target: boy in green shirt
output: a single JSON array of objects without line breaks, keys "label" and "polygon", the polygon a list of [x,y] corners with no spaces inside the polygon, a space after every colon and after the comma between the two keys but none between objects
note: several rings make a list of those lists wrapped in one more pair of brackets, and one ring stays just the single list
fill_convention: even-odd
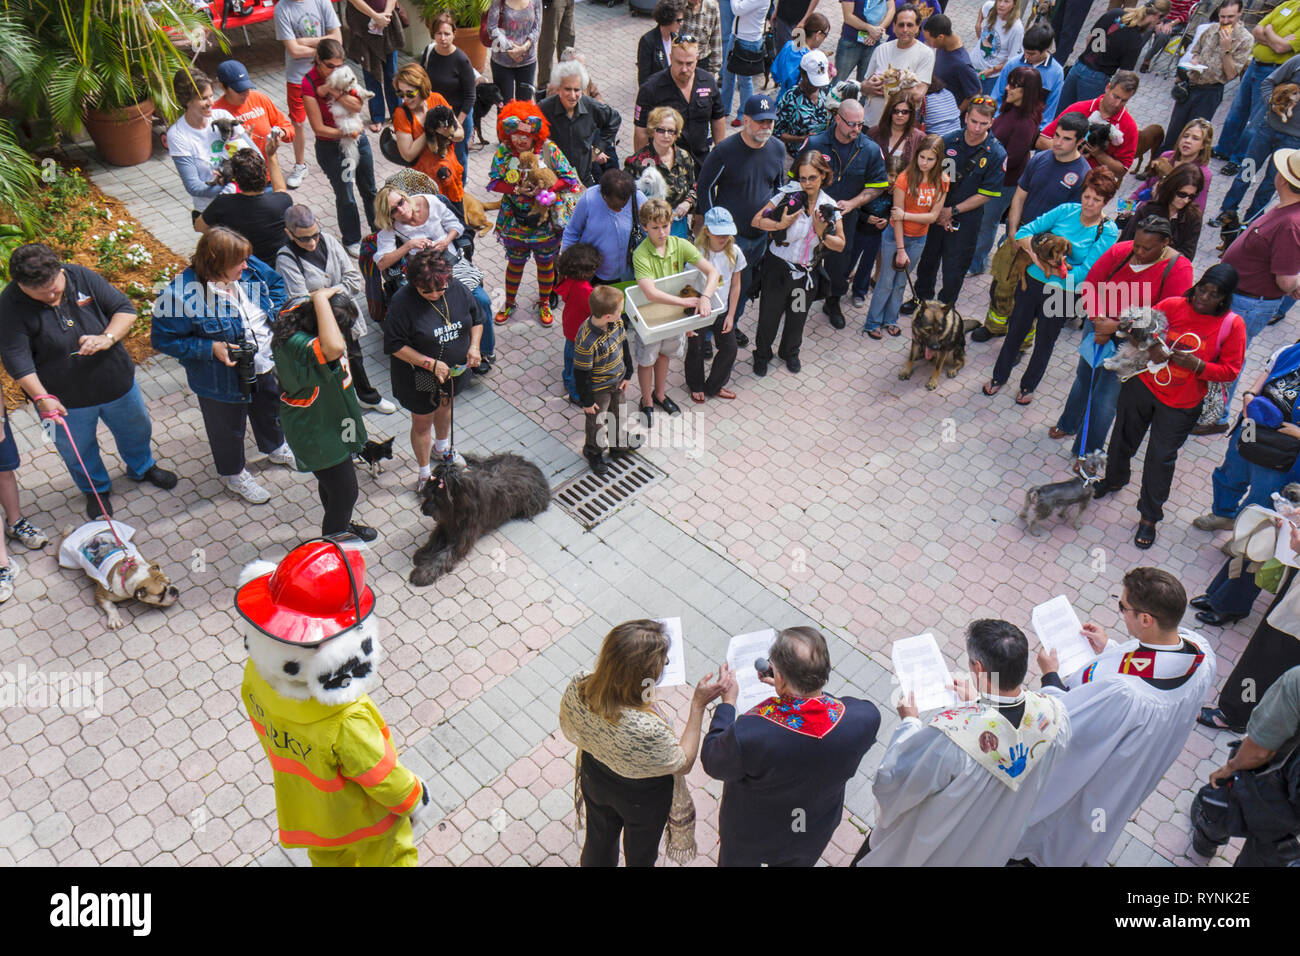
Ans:
[{"label": "boy in green shirt", "polygon": [[[690,240],[670,235],[673,210],[664,199],[651,199],[639,208],[639,218],[648,235],[633,253],[632,262],[639,289],[648,301],[696,309],[701,316],[708,316],[712,311],[711,298],[717,289],[720,278],[718,271]],[[680,408],[665,392],[667,371],[672,358],[684,356],[686,335],[696,335],[692,332],[651,343],[644,343],[634,334],[632,350],[642,397],[640,410],[649,428],[653,410],[652,401],[670,415],[680,413]],[[654,285],[654,280],[679,274],[694,264],[706,278],[706,287],[698,298],[687,298],[662,292]]]},{"label": "boy in green shirt", "polygon": [[[588,298],[589,316],[580,327],[575,337],[573,366],[577,392],[586,417],[583,453],[597,477],[604,477],[608,469],[603,453],[607,446],[612,456],[618,457],[631,452],[621,444],[620,405],[631,379],[633,367],[626,334],[621,319],[624,297],[620,290],[609,286],[596,286]],[[603,425],[605,433],[604,444],[599,439]]]}]

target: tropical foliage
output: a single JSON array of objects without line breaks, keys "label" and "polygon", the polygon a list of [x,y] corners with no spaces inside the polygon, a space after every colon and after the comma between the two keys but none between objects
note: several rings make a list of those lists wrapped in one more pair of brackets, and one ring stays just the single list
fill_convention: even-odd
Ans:
[{"label": "tropical foliage", "polygon": [[433,17],[442,12],[450,12],[458,28],[477,28],[490,6],[491,0],[420,0],[419,4],[424,22],[429,23]]}]

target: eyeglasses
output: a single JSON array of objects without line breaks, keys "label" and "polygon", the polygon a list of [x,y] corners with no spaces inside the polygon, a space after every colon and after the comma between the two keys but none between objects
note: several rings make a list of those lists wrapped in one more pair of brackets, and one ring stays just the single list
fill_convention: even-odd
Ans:
[{"label": "eyeglasses", "polygon": [[319,228],[314,232],[304,236],[300,235],[291,234],[295,242],[302,243],[314,243],[318,241],[322,231]]},{"label": "eyeglasses", "polygon": [[1195,198],[1198,194],[1196,191],[1188,192],[1181,191],[1176,194],[1177,198],[1181,198],[1190,200]]},{"label": "eyeglasses", "polygon": [[522,131],[535,133],[540,131],[542,120],[540,117],[512,117],[505,118],[502,122],[505,129],[510,132]]},{"label": "eyeglasses", "polygon": [[326,62],[322,61],[320,65],[331,70],[338,69],[344,65],[344,61],[340,61],[334,62]]},{"label": "eyeglasses", "polygon": [[684,16],[677,16],[673,22],[678,23],[682,23],[686,20]]},{"label": "eyeglasses", "polygon": [[667,136],[678,136],[678,131],[674,128],[656,128],[652,131],[656,134],[659,134]]},{"label": "eyeglasses", "polygon": [[417,292],[424,297],[440,297],[446,290],[447,286],[447,282],[439,283],[435,280],[433,284],[429,287],[423,288],[417,287]]},{"label": "eyeglasses", "polygon": [[799,183],[811,183],[820,182],[822,178],[820,174],[814,174],[810,176],[798,176],[797,178]]},{"label": "eyeglasses", "polygon": [[1134,611],[1132,607],[1125,604],[1122,599],[1118,599],[1118,608],[1122,616],[1126,612]]},{"label": "eyeglasses", "polygon": [[671,38],[673,46],[686,45],[697,45],[699,41],[697,37],[693,34],[687,33],[674,33]]}]

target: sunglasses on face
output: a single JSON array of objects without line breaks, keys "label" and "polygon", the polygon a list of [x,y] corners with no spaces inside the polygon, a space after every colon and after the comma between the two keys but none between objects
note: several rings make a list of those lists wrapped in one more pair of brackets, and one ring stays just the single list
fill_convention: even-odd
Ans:
[{"label": "sunglasses on face", "polygon": [[905,107],[901,107],[893,109],[893,115],[899,115],[908,116],[912,115],[913,111],[911,108]]},{"label": "sunglasses on face", "polygon": [[322,231],[318,228],[316,231],[304,236],[305,235],[293,235],[294,240],[299,243],[314,243],[318,241]]},{"label": "sunglasses on face", "polygon": [[865,125],[864,121],[849,121],[840,116],[839,121],[849,128],[860,128]]},{"label": "sunglasses on face", "polygon": [[668,136],[677,136],[678,134],[677,130],[673,128],[655,128],[653,133]]},{"label": "sunglasses on face", "polygon": [[1197,196],[1197,192],[1184,192],[1180,191],[1180,192],[1176,194],[1177,198],[1189,199],[1187,200],[1193,199]]},{"label": "sunglasses on face", "polygon": [[537,117],[507,117],[503,122],[504,128],[510,132],[539,132],[541,128],[541,119]]},{"label": "sunglasses on face", "polygon": [[406,197],[394,198],[390,203],[390,208],[396,210],[408,205],[409,201]]},{"label": "sunglasses on face", "polygon": [[399,90],[398,93],[399,97],[406,99],[410,99],[417,98],[419,95],[417,91],[411,90]]}]

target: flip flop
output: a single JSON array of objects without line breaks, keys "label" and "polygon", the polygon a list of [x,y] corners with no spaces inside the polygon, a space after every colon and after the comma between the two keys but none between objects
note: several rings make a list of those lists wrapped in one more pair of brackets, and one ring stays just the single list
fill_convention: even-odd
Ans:
[{"label": "flip flop", "polygon": [[990,383],[983,385],[982,390],[983,394],[988,397],[993,397],[1000,391],[1001,385]]},{"label": "flip flop", "polygon": [[883,340],[883,334],[879,328],[874,328],[872,329],[866,330],[866,334],[874,340]]},{"label": "flip flop", "polygon": [[1016,405],[1027,406],[1032,403],[1032,392],[1028,392],[1021,391],[1015,400]]},{"label": "flip flop", "polygon": [[383,128],[383,124],[379,123],[375,123],[371,122],[373,123],[368,124],[368,128],[369,132],[373,133],[377,133],[381,132]]},{"label": "flip flop", "polygon": [[692,401],[698,404],[702,404],[706,402],[707,399],[704,392],[691,392]]},{"label": "flip flop", "polygon": [[889,325],[885,327],[885,331],[892,337],[898,337],[901,333],[901,329],[895,325]]},{"label": "flip flop", "polygon": [[1196,719],[1197,723],[1215,730],[1224,730],[1238,734],[1245,733],[1245,728],[1234,727],[1227,722],[1220,708],[1216,707],[1202,707]]}]

